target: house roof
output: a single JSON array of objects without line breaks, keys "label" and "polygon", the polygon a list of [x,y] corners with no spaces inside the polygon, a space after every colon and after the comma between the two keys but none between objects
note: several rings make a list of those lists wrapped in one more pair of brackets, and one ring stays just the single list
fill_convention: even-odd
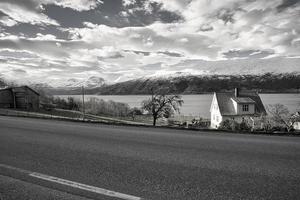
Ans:
[{"label": "house roof", "polygon": [[232,99],[238,103],[244,104],[243,103],[251,104],[255,103],[255,101],[248,97],[233,97]]},{"label": "house roof", "polygon": [[260,97],[259,97],[258,93],[254,92],[246,91],[240,91],[238,97],[236,97],[234,92],[219,93],[215,93],[216,95],[217,100],[219,108],[221,115],[236,115],[235,109],[233,104],[232,99],[236,101],[238,103],[254,103],[255,105],[255,114],[266,114],[266,111]]}]

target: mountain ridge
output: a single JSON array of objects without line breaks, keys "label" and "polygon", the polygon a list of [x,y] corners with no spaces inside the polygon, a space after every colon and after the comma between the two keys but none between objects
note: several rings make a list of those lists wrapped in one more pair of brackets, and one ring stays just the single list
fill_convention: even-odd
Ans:
[{"label": "mountain ridge", "polygon": [[[229,91],[236,87],[249,90],[254,90],[262,92],[300,92],[300,73],[289,73],[281,74],[267,73],[260,75],[190,75],[166,77],[145,77],[109,85],[104,84],[101,87],[89,88],[84,89],[86,94],[95,95],[122,95],[151,94],[151,90],[159,91],[163,91],[167,93],[180,94],[196,94],[216,92],[225,91]],[[60,95],[67,94],[65,95],[82,94],[81,88],[75,88],[64,90],[54,89],[47,91],[52,94]]]}]

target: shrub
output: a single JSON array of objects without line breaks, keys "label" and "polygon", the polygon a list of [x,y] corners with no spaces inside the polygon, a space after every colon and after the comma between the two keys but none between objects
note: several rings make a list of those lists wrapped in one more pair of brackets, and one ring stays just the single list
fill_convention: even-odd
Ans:
[{"label": "shrub", "polygon": [[54,104],[56,108],[71,110],[76,110],[78,111],[80,107],[80,102],[76,101],[73,97],[68,97],[67,100],[58,97],[53,99],[53,104]]},{"label": "shrub", "polygon": [[180,126],[181,124],[181,122],[177,120],[170,118],[168,120],[168,126]]},{"label": "shrub", "polygon": [[210,121],[208,121],[202,118],[198,119],[193,119],[191,122],[193,123],[189,126],[193,127],[198,128],[208,128],[210,125]]},{"label": "shrub", "polygon": [[219,129],[224,130],[236,131],[243,130],[250,130],[246,128],[248,128],[248,124],[247,126],[246,122],[243,122],[240,124],[237,122],[236,121],[227,119],[227,120],[222,121],[219,127]]},{"label": "shrub", "polygon": [[110,116],[117,117],[124,117],[128,116],[130,112],[130,108],[128,104],[111,101],[105,101],[102,99],[92,98],[86,103],[85,108],[86,106],[86,112],[91,114],[100,115]]},{"label": "shrub", "polygon": [[136,107],[135,107],[131,109],[130,110],[128,114],[128,116],[132,117],[132,120],[135,120],[135,117],[138,115],[143,115],[143,111],[140,109]]},{"label": "shrub", "polygon": [[232,130],[232,122],[231,121],[227,119],[227,120],[222,121],[220,124],[219,129],[226,130]]},{"label": "shrub", "polygon": [[239,129],[237,130],[246,131],[250,131],[251,129],[251,127],[247,121],[243,120],[239,125]]}]

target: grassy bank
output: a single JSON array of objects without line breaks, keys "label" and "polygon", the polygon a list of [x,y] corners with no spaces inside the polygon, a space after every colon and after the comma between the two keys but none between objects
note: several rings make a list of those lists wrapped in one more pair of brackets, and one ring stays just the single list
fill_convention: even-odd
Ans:
[{"label": "grassy bank", "polygon": [[238,131],[220,130],[207,128],[203,128],[188,126],[172,126],[168,125],[166,121],[160,120],[156,127],[152,127],[152,120],[151,116],[140,116],[134,120],[129,118],[115,118],[99,116],[92,115],[86,114],[84,120],[82,113],[78,111],[55,109],[51,111],[42,110],[38,112],[31,112],[19,110],[7,109],[0,109],[0,115],[4,116],[25,117],[44,119],[50,119],[70,121],[78,122],[95,123],[100,123],[112,125],[140,126],[144,127],[159,128],[163,128],[184,130],[188,130],[200,132],[204,131],[214,133],[225,133],[248,134],[266,135],[289,136],[300,136],[300,132],[290,132],[292,133],[282,132],[269,133],[262,131],[256,131],[252,132],[246,131]]}]

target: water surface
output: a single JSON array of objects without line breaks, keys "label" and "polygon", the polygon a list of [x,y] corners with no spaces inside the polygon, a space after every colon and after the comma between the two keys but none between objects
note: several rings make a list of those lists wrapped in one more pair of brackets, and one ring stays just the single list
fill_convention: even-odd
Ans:
[{"label": "water surface", "polygon": [[[182,95],[182,99],[184,100],[184,104],[181,108],[180,113],[181,115],[190,116],[198,116],[206,118],[210,118],[210,112],[209,114],[210,105],[212,100],[213,94],[198,94],[196,95]],[[279,103],[287,106],[290,111],[294,112],[298,109],[300,109],[300,93],[294,94],[285,94],[281,93],[279,94],[260,94],[260,96],[264,104],[264,105],[275,104]],[[96,98],[106,100],[106,101],[111,100],[118,102],[126,103],[131,107],[140,107],[143,100],[150,98],[150,95],[86,95],[85,98],[87,102],[91,98]],[[69,96],[73,97],[76,99],[81,100],[83,96],[79,95],[58,95],[62,98],[66,98]]]}]

